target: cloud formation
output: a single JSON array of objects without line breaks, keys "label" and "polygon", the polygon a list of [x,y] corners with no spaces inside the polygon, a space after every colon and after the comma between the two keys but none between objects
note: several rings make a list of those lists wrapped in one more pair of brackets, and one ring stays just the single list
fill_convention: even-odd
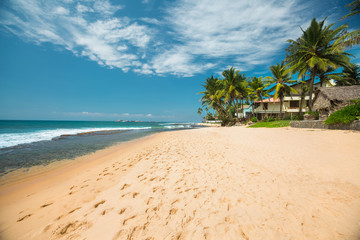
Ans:
[{"label": "cloud formation", "polygon": [[116,67],[126,71],[135,66],[141,65],[136,54],[144,51],[148,44],[150,39],[150,34],[148,28],[133,21],[126,17],[114,17],[114,13],[121,10],[124,6],[117,6],[113,5],[107,0],[77,1],[77,4],[71,2],[45,1],[30,0],[28,1],[14,0],[9,3],[9,10],[1,9],[1,25],[14,34],[26,40],[40,44],[44,42],[48,42],[59,45],[72,52],[77,56],[83,56],[97,62],[98,64],[112,68]]},{"label": "cloud formation", "polygon": [[62,1],[13,0],[6,2],[6,7],[0,9],[0,25],[7,30],[25,40],[39,44],[48,42],[61,47],[72,52],[79,57],[84,57],[96,62],[100,65],[111,68],[119,68],[126,72],[130,70],[143,74],[190,76],[212,69],[215,73],[229,64],[248,70],[270,63],[278,52],[284,48],[287,39],[299,37],[300,32],[299,25],[307,24],[309,19],[298,13],[304,9],[299,7],[299,0],[269,0],[239,1],[225,0],[221,1],[211,0],[180,0],[168,5],[164,15],[160,15],[158,19],[146,17],[135,19],[125,16],[126,5],[116,5],[107,0]]}]

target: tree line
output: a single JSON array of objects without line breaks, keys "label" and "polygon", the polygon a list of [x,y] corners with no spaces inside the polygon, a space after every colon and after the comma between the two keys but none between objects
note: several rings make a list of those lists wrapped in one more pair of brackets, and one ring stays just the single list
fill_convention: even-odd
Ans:
[{"label": "tree line", "polygon": [[[208,77],[203,85],[204,91],[200,92],[202,95],[201,101],[202,107],[197,110],[200,115],[204,109],[208,112],[206,117],[210,118],[215,116],[225,124],[232,124],[240,120],[240,116],[238,110],[245,103],[252,104],[256,101],[260,101],[271,96],[280,100],[280,116],[283,117],[282,108],[285,95],[298,94],[301,98],[300,107],[306,95],[309,95],[308,109],[312,111],[312,100],[315,79],[320,80],[320,86],[332,79],[336,80],[336,86],[360,85],[360,67],[349,60],[356,57],[345,51],[350,48],[360,43],[360,30],[356,30],[352,32],[347,31],[348,25],[344,24],[335,28],[335,24],[325,25],[326,18],[319,22],[314,18],[307,29],[302,29],[302,34],[298,39],[292,40],[288,40],[289,45],[286,49],[286,54],[284,60],[276,65],[270,66],[272,76],[260,77],[249,77],[232,67],[222,72],[222,77],[218,78]],[[350,13],[342,18],[350,17],[360,13],[360,0],[356,0],[346,6],[350,9]],[[297,82],[301,84],[299,92],[290,86]],[[292,80],[292,75],[297,75],[297,80]],[[335,72],[338,68],[342,68],[342,72]]]}]

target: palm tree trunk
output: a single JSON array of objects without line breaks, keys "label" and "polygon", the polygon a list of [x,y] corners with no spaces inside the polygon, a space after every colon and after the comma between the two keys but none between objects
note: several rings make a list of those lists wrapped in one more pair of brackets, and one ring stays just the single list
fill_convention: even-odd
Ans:
[{"label": "palm tree trunk", "polygon": [[300,117],[302,112],[302,107],[304,98],[303,93],[301,96],[299,110],[298,116]]},{"label": "palm tree trunk", "polygon": [[283,116],[282,108],[283,106],[283,97],[281,97],[280,100],[280,117],[282,120]]},{"label": "palm tree trunk", "polygon": [[309,101],[309,110],[311,113],[312,109],[312,97],[313,91],[314,81],[316,73],[316,65],[312,70],[311,78],[310,82],[310,86]]},{"label": "palm tree trunk", "polygon": [[235,99],[233,99],[233,102],[235,110],[236,118],[238,119],[239,118],[238,114],[238,110],[237,105]]}]

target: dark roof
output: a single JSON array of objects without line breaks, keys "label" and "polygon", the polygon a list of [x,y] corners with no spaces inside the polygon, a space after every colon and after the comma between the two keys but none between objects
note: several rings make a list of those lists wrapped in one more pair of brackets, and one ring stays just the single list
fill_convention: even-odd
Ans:
[{"label": "dark roof", "polygon": [[337,101],[338,102],[350,102],[350,100],[354,100],[360,98],[360,85],[354,85],[352,86],[330,87],[322,87],[317,89],[315,98],[314,99],[313,106],[314,110],[328,108],[332,105],[331,101],[333,102]]}]

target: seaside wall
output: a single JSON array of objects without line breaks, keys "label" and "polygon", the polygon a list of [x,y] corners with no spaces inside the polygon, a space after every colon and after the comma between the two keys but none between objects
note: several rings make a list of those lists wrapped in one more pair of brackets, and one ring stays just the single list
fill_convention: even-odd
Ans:
[{"label": "seaside wall", "polygon": [[340,124],[326,125],[325,126],[324,121],[318,120],[307,120],[303,121],[292,121],[290,122],[290,126],[296,128],[310,128],[327,129],[331,129],[350,130],[355,130],[360,131],[360,120],[353,121],[352,123],[348,124]]}]

